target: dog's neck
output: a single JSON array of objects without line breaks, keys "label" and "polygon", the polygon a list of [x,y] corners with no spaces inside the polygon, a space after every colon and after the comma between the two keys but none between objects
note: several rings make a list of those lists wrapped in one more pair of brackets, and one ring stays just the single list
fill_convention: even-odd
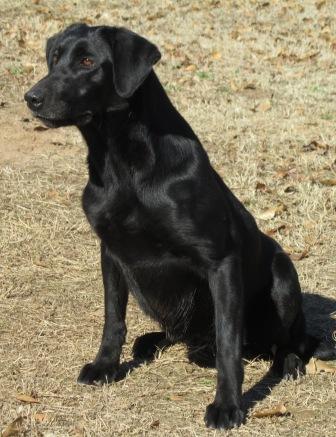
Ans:
[{"label": "dog's neck", "polygon": [[[174,107],[153,70],[145,81],[129,100],[127,106],[119,109],[110,108],[103,113],[95,116],[91,123],[79,128],[88,146],[89,151],[88,158],[89,173],[90,179],[98,185],[106,184],[102,179],[106,177],[106,162],[111,166],[109,173],[120,177],[122,172],[128,172],[132,169],[150,170],[154,167],[159,150],[156,146],[158,138],[170,135],[179,136],[193,140],[197,138],[188,124]],[[156,142],[152,140],[155,136]]]},{"label": "dog's neck", "polygon": [[189,138],[190,139],[197,139],[191,128],[181,115],[175,108],[169,98],[154,71],[152,71],[141,86],[130,100],[130,104],[131,110],[139,121],[145,125],[149,132],[159,136],[170,135],[175,135]]}]

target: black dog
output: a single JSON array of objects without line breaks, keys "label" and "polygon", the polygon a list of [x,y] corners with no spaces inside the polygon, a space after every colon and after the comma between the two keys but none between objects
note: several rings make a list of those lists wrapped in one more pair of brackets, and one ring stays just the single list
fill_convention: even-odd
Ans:
[{"label": "black dog", "polygon": [[87,384],[113,381],[118,371],[122,346],[126,336],[125,315],[129,289],[133,293],[144,311],[161,325],[163,332],[152,333],[139,338],[134,344],[134,356],[151,360],[157,348],[178,342],[186,343],[190,360],[207,366],[215,359],[218,372],[217,390],[214,402],[207,407],[205,418],[208,427],[227,428],[241,424],[244,419],[241,403],[243,374],[242,361],[243,343],[260,352],[276,347],[272,369],[278,374],[295,376],[304,370],[304,364],[314,347],[312,339],[306,336],[299,281],[291,261],[278,244],[259,230],[252,216],[226,186],[212,167],[205,151],[193,131],[171,103],[151,67],[161,58],[158,49],[147,40],[123,28],[75,24],[48,40],[46,51],[49,73],[26,94],[25,98],[34,115],[51,127],[77,125],[88,145],[89,180],[83,195],[83,207],[89,221],[101,240],[101,258],[105,297],[105,323],[101,345],[95,360],[82,368],[78,381]]}]

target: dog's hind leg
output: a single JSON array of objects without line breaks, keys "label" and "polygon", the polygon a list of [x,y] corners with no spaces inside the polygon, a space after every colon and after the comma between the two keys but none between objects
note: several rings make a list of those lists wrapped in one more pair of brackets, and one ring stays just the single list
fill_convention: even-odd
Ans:
[{"label": "dog's hind leg", "polygon": [[146,361],[153,361],[159,352],[164,350],[173,344],[170,340],[168,340],[164,332],[153,332],[147,333],[135,339],[132,350],[134,359],[138,359]]},{"label": "dog's hind leg", "polygon": [[194,363],[201,367],[208,368],[214,368],[216,365],[216,353],[215,332],[213,335],[195,336],[191,338],[186,341],[188,358],[190,363]]},{"label": "dog's hind leg", "polygon": [[304,365],[307,358],[307,338],[305,330],[305,321],[302,309],[302,298],[300,286],[296,271],[289,257],[283,252],[278,251],[274,255],[272,263],[272,276],[273,280],[270,294],[271,302],[271,310],[268,315],[268,327],[272,334],[272,340],[276,349],[271,370],[276,376],[297,378],[300,373],[304,373]]}]

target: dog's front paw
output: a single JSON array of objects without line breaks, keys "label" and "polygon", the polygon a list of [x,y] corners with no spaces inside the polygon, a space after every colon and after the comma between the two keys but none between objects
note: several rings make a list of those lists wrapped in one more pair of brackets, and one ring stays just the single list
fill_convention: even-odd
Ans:
[{"label": "dog's front paw", "polygon": [[98,362],[97,363],[89,363],[84,366],[81,370],[77,380],[78,383],[92,385],[100,385],[110,383],[116,379],[118,368],[114,365],[113,364],[109,366]]},{"label": "dog's front paw", "polygon": [[240,426],[244,421],[244,414],[242,410],[234,406],[230,407],[226,407],[219,405],[214,402],[207,407],[205,415],[205,422],[207,427],[217,429],[228,429]]}]

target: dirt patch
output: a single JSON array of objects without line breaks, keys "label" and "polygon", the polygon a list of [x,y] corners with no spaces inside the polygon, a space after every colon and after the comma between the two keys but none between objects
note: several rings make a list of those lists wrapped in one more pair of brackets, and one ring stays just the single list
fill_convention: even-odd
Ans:
[{"label": "dirt patch", "polygon": [[[54,130],[46,128],[37,120],[33,118],[28,110],[23,103],[8,104],[5,101],[0,110],[0,130],[1,134],[0,151],[0,165],[14,165],[17,167],[25,166],[29,161],[37,161],[41,155],[50,156],[60,153],[64,156],[74,152],[74,147],[80,142],[80,136],[74,131],[67,132],[62,129]],[[70,146],[72,149],[69,153]]]},{"label": "dirt patch", "polygon": [[[103,304],[99,260],[99,243],[92,233],[81,210],[81,191],[86,181],[85,146],[75,129],[43,130],[31,117],[22,100],[23,92],[45,74],[44,46],[46,37],[75,21],[99,24],[124,25],[148,37],[160,47],[163,57],[156,70],[169,95],[203,142],[215,167],[237,195],[256,216],[262,229],[275,237],[293,256],[305,294],[304,303],[310,330],[331,341],[336,322],[330,315],[335,314],[336,242],[336,188],[332,183],[336,173],[335,110],[336,34],[335,22],[336,4],[332,1],[296,1],[280,2],[250,1],[158,2],[153,0],[109,2],[102,1],[64,2],[36,0],[30,2],[15,0],[3,6],[0,21],[0,148],[1,209],[0,246],[1,250],[0,289],[0,414],[2,430],[12,423],[19,435],[46,436],[175,435],[215,435],[203,426],[204,407],[213,399],[215,388],[215,371],[188,364],[183,346],[174,346],[151,365],[139,367],[120,382],[100,388],[78,386],[75,381],[81,366],[93,358],[98,348],[103,320]],[[246,424],[229,434],[240,436],[334,436],[336,432],[334,419],[336,391],[335,376],[323,375],[278,383],[264,378],[270,363],[260,360],[245,364],[244,398],[251,411],[284,403],[293,414],[260,419],[249,416]],[[128,335],[122,359],[130,362],[132,343],[136,337],[157,327],[140,312],[132,299],[127,313]],[[39,402],[30,403],[19,401],[17,393],[28,395]]]}]

